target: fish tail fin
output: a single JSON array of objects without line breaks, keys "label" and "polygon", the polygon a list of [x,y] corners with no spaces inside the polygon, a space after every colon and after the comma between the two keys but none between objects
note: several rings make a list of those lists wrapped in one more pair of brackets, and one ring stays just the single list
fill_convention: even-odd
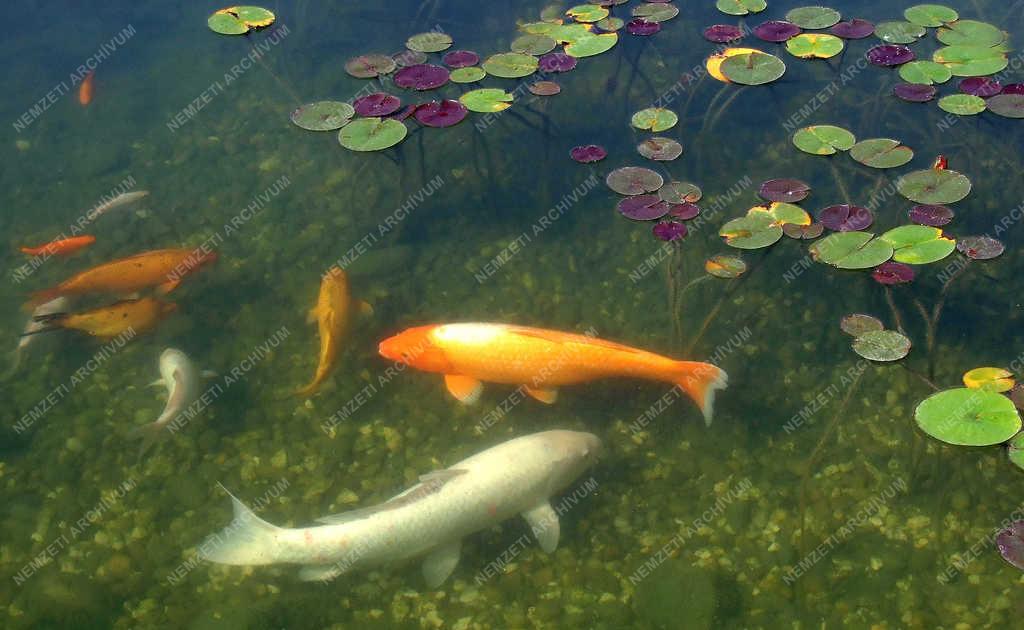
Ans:
[{"label": "fish tail fin", "polygon": [[127,436],[129,440],[141,440],[140,447],[136,463],[140,462],[143,456],[153,445],[166,438],[169,432],[165,432],[166,426],[159,422],[154,422],[136,427],[129,432]]},{"label": "fish tail fin", "polygon": [[713,417],[713,409],[715,392],[726,387],[728,383],[728,377],[725,371],[712,364],[700,362],[679,361],[673,373],[672,381],[689,395],[702,411],[707,426],[711,425]]},{"label": "fish tail fin", "polygon": [[27,307],[29,311],[41,305],[60,297],[61,293],[59,287],[52,287],[34,292],[30,295],[30,297]]},{"label": "fish tail fin", "polygon": [[278,544],[275,537],[284,530],[261,519],[250,509],[225,488],[224,491],[231,497],[233,508],[233,521],[222,530],[207,537],[199,546],[201,558],[216,563],[232,565],[259,565],[268,564],[278,561]]},{"label": "fish tail fin", "polygon": [[19,247],[19,251],[27,255],[34,256],[41,252],[38,248],[25,247]]}]

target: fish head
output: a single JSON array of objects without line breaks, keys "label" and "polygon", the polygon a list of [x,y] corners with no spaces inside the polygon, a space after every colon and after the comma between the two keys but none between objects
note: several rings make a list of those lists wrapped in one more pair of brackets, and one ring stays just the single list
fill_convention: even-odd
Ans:
[{"label": "fish head", "polygon": [[188,359],[184,352],[174,348],[167,348],[161,353],[159,361],[159,369],[162,377],[168,382],[172,381],[175,370],[180,369],[187,363]]},{"label": "fish head", "polygon": [[558,489],[568,486],[586,470],[596,463],[603,451],[603,444],[597,436],[591,433],[562,430],[554,430],[543,433],[551,458],[551,479],[553,488]]},{"label": "fish head", "polygon": [[212,264],[217,261],[218,257],[217,252],[207,249],[204,245],[193,250],[182,263],[185,272],[180,275],[185,275],[196,272],[204,267]]},{"label": "fish head", "polygon": [[323,275],[323,282],[331,284],[344,290],[347,292],[349,284],[346,272],[341,267],[334,265]]},{"label": "fish head", "polygon": [[452,373],[452,366],[445,353],[434,341],[432,333],[437,327],[432,325],[410,328],[381,342],[379,346],[379,353],[384,357],[424,371],[442,373]]},{"label": "fish head", "polygon": [[177,311],[178,307],[177,303],[171,302],[159,302],[159,312],[161,316],[166,316],[176,311]]}]

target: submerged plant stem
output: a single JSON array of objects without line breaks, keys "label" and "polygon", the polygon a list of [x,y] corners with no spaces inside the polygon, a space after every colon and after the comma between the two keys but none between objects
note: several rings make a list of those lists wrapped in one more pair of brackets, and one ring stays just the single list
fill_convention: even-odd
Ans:
[{"label": "submerged plant stem", "polygon": [[906,333],[900,312],[897,307],[894,300],[891,287],[886,285],[885,290],[885,296],[895,321],[897,329],[901,334],[906,335]]}]

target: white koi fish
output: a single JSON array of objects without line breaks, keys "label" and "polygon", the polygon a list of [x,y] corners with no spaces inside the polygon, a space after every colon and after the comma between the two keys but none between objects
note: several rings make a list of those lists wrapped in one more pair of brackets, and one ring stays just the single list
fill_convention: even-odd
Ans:
[{"label": "white koi fish", "polygon": [[167,388],[168,396],[164,410],[154,422],[137,427],[129,433],[129,438],[138,438],[143,440],[139,455],[140,460],[147,449],[158,440],[170,435],[169,425],[197,400],[202,392],[201,388],[200,377],[213,376],[212,372],[199,372],[189,357],[180,350],[169,348],[162,352],[159,361],[160,378],[149,385],[163,385]]},{"label": "white koi fish", "polygon": [[149,195],[149,191],[144,190],[121,193],[115,197],[95,207],[90,214],[93,220],[119,207],[127,205],[144,198]]},{"label": "white koi fish", "polygon": [[558,543],[560,529],[557,515],[548,499],[574,481],[598,457],[602,443],[594,434],[555,429],[509,440],[445,469],[422,476],[418,484],[380,505],[317,519],[325,525],[290,529],[277,527],[259,518],[233,495],[234,520],[222,531],[208,537],[200,546],[201,558],[228,565],[261,565],[287,563],[306,565],[298,572],[301,580],[328,580],[355,569],[374,567],[425,555],[421,571],[431,589],[445,582],[459,561],[462,537],[492,526],[519,513],[528,521],[544,552],[552,552]]},{"label": "white koi fish", "polygon": [[10,363],[4,375],[5,381],[14,375],[20,367],[21,361],[28,347],[39,337],[36,333],[43,331],[46,327],[45,323],[36,321],[36,318],[67,311],[70,303],[68,298],[61,296],[40,305],[34,309],[25,327],[16,349],[11,352]]}]

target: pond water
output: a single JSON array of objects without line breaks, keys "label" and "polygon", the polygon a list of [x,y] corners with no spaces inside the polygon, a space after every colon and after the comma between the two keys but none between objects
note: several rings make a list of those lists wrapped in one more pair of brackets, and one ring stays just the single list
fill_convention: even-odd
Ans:
[{"label": "pond water", "polygon": [[[864,55],[880,39],[851,40],[831,59],[800,59],[749,34],[734,44],[777,54],[787,72],[770,84],[744,87],[706,77],[705,58],[723,47],[701,36],[712,23],[755,26],[801,5],[769,1],[767,10],[740,18],[720,13],[711,1],[683,4],[653,37],[621,33],[616,47],[546,77],[562,86],[557,96],[535,96],[525,89],[536,77],[497,79],[421,92],[347,74],[344,63],[359,54],[400,52],[411,35],[435,30],[483,57],[508,50],[520,24],[537,21],[548,2],[480,3],[461,0],[322,5],[302,1],[267,4],[277,21],[242,37],[216,34],[205,24],[215,4],[113,1],[87,8],[45,1],[11,6],[3,49],[8,87],[0,98],[3,232],[0,333],[13,351],[26,322],[27,296],[90,267],[151,249],[211,247],[218,256],[166,297],[178,308],[151,331],[105,342],[69,330],[35,337],[1,387],[2,626],[13,628],[1010,628],[1024,616],[1024,574],[1002,558],[992,539],[1002,525],[1024,517],[1024,476],[1001,447],[948,446],[917,428],[914,408],[937,389],[960,387],[962,373],[979,366],[1023,367],[1020,305],[1023,123],[991,112],[961,116],[892,96],[898,70],[869,64]],[[605,445],[600,461],[551,497],[561,520],[558,550],[545,554],[519,516],[464,538],[459,564],[441,587],[427,588],[417,560],[352,572],[326,583],[299,581],[293,565],[233,567],[198,560],[199,544],[232,521],[228,489],[272,524],[297,528],[325,515],[379,504],[427,474],[515,437],[557,428],[594,433]],[[475,405],[462,405],[446,392],[441,378],[380,357],[378,342],[408,327],[447,322],[504,322],[597,336],[677,358],[714,362],[730,375],[709,427],[694,404],[667,383],[618,378],[564,387],[548,406],[509,385],[488,384]],[[717,235],[722,225],[761,202],[757,188],[768,178],[800,178],[812,191],[799,205],[814,217],[826,206],[849,203],[871,208],[875,235],[905,223],[912,204],[896,190],[899,176],[930,167],[940,154],[973,185],[946,230],[955,237],[989,234],[1007,247],[997,259],[970,261],[959,252],[916,269],[915,281],[886,290],[865,271],[841,270],[811,258],[807,241],[784,237],[768,249],[738,250]],[[500,87],[514,95],[512,107],[440,129],[405,120],[409,135],[394,148],[362,153],[340,147],[337,132],[305,132],[288,119],[295,107],[317,100],[347,101],[382,89],[411,104],[458,96],[478,87]],[[704,191],[686,238],[668,244],[653,237],[651,224],[621,217],[605,177],[622,166],[645,166]],[[372,304],[373,314],[355,319],[333,371],[314,396],[293,396],[315,371],[319,354],[317,326],[305,323],[324,273],[335,263],[347,269],[353,295]],[[197,415],[140,458],[131,430],[155,419],[164,407],[158,360],[172,346],[213,373]],[[811,156],[792,145],[793,133],[815,123],[839,125],[861,139],[893,138],[914,150],[911,162],[891,169],[871,169],[845,155]],[[838,324],[847,313],[870,313],[914,343],[907,357],[890,363],[861,359]],[[1024,5],[979,0],[954,6],[962,18],[990,22],[1009,33],[1003,84],[1023,82]],[[635,150],[651,133],[630,127],[632,114],[652,106],[675,111],[679,123],[659,134],[683,145],[677,160],[653,163]],[[75,224],[97,240],[74,255],[40,261],[17,250],[71,234]],[[845,19],[900,20],[907,3],[855,1],[836,6]],[[703,263],[717,254],[741,255],[748,269],[738,280],[709,277]],[[148,190],[149,195],[96,217],[89,210],[123,192]],[[609,157],[587,165],[569,159],[573,146],[601,144]],[[911,47],[922,60],[941,46],[931,28]],[[613,8],[628,20],[635,1]],[[955,76],[938,95],[957,93]],[[87,95],[79,85],[93,66]]]}]

